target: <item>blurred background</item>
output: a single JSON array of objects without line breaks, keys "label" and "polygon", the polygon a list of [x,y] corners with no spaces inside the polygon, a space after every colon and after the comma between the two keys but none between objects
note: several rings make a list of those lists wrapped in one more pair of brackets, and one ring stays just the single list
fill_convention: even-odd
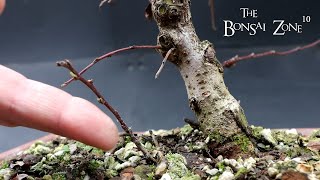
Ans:
[{"label": "blurred background", "polygon": [[[157,28],[154,22],[150,22],[144,18],[144,11],[148,0],[118,0],[112,5],[106,5],[99,10],[99,0],[9,0],[4,13],[0,18],[0,63],[21,73],[29,78],[58,87],[70,76],[65,70],[55,66],[56,60],[70,59],[77,68],[83,68],[96,57],[115,49],[132,45],[156,44]],[[271,56],[238,63],[235,67],[225,70],[225,81],[232,94],[239,100],[246,113],[249,123],[273,128],[310,127],[320,127],[320,46],[312,48],[286,56]],[[267,1],[245,0],[241,1],[223,0],[215,0],[215,6],[217,31],[212,31],[211,27],[210,12],[207,1],[200,1],[192,0],[193,21],[199,37],[213,42],[216,48],[218,58],[222,62],[236,55],[246,55],[252,52],[262,52],[268,50],[286,50],[310,43],[320,38],[320,14],[318,9],[320,1],[308,0],[301,1],[295,0],[271,0]],[[189,107],[185,87],[178,71],[174,65],[167,63],[158,80],[154,80],[154,76],[163,58],[153,50],[133,50],[113,57],[106,61],[101,62],[85,74],[86,78],[94,78],[97,86],[114,107],[118,110],[128,124],[135,131],[154,129],[172,128],[183,125],[183,117],[195,118]],[[0,152],[47,134],[44,132],[20,127],[14,128],[0,127]],[[259,32],[254,36],[250,36],[246,33],[237,33],[232,37],[224,37],[224,20],[230,20],[236,22],[265,22],[267,27],[266,32]],[[303,32],[299,34],[290,31],[284,36],[272,36],[273,30],[277,27],[271,23],[275,19],[282,19],[289,23],[298,23],[303,25]],[[114,119],[112,115],[96,102],[96,97],[80,83],[76,82],[63,89],[75,96],[80,96],[96,104]],[[240,6],[258,10],[258,19],[245,19],[241,17]],[[302,16],[310,16],[312,20],[308,23],[302,23]]]}]

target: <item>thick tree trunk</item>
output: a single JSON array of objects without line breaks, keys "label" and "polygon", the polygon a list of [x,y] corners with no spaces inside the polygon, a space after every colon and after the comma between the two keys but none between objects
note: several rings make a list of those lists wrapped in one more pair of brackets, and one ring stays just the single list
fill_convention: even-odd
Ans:
[{"label": "thick tree trunk", "polygon": [[221,143],[232,140],[233,137],[240,135],[246,135],[247,122],[243,110],[237,101],[229,92],[224,83],[223,76],[223,68],[215,56],[215,52],[212,44],[207,41],[200,41],[196,33],[191,20],[190,5],[190,0],[150,0],[151,6],[152,14],[159,28],[158,44],[162,46],[161,52],[163,56],[171,49],[174,49],[168,59],[178,67],[185,83],[189,99],[190,106],[195,113],[200,125],[201,130],[217,142]]}]

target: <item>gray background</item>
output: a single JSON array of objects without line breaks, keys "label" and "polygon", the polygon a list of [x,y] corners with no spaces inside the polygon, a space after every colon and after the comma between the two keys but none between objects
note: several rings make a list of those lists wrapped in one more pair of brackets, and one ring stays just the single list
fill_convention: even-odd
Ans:
[{"label": "gray background", "polygon": [[[95,57],[114,49],[135,44],[156,44],[155,38],[158,32],[154,22],[150,22],[144,19],[144,9],[147,4],[147,0],[119,0],[112,6],[106,6],[98,10],[99,0],[10,0],[4,13],[0,18],[0,63],[17,71],[32,79],[47,83],[57,87],[69,77],[66,71],[55,67],[55,61],[67,58],[71,59],[77,68],[82,68]],[[241,103],[251,124],[274,128],[299,127],[320,127],[319,115],[320,81],[320,48],[318,46],[307,50],[283,57],[268,57],[240,63],[234,68],[225,70],[225,77],[226,83],[232,93]],[[218,31],[213,32],[210,27],[210,14],[206,1],[192,1],[193,18],[197,32],[201,39],[207,39],[215,43],[218,58],[223,61],[237,54],[244,55],[253,52],[260,52],[272,49],[285,50],[314,41],[320,37],[319,13],[320,1],[312,1],[284,0],[280,1],[274,0],[265,1],[247,0],[240,1],[224,0],[216,1],[216,11]],[[179,73],[173,65],[167,63],[158,80],[154,80],[154,76],[161,62],[162,58],[153,50],[135,50],[112,57],[109,61],[100,63],[87,73],[86,77],[95,79],[96,84],[115,108],[119,110],[126,122],[136,131],[149,129],[170,128],[182,126],[184,117],[194,117],[189,109],[184,85]],[[246,7],[258,9],[258,20],[267,23],[267,31],[252,37],[245,33],[240,33],[231,38],[223,37],[223,20],[244,21],[240,15],[239,7]],[[0,127],[0,152],[45,134],[44,132],[19,127],[15,128]],[[303,25],[303,34],[288,33],[284,36],[272,36],[272,31],[275,27],[271,24],[273,19],[283,19],[292,23],[296,22],[301,23],[302,15],[311,15],[311,22]],[[95,96],[80,83],[73,83],[64,89],[76,96],[83,97],[97,104]]]}]

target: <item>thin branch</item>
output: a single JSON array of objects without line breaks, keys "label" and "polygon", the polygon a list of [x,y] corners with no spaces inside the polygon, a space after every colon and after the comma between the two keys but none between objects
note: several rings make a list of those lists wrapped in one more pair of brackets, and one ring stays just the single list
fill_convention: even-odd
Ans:
[{"label": "thin branch", "polygon": [[171,48],[166,54],[166,55],[163,60],[160,67],[155,76],[155,79],[157,79],[161,72],[168,58],[172,52],[175,48]]},{"label": "thin branch", "polygon": [[227,68],[229,68],[233,66],[237,63],[241,61],[257,58],[261,57],[274,55],[278,56],[282,56],[294,53],[298,51],[299,51],[314,47],[319,44],[320,44],[320,39],[301,47],[297,47],[293,49],[285,51],[279,52],[272,50],[256,54],[254,53],[244,56],[239,56],[237,55],[230,59],[223,62],[223,66]]},{"label": "thin branch", "polygon": [[216,31],[216,27],[215,16],[214,0],[209,0],[208,3],[209,9],[210,7],[211,20],[211,24],[213,31]]},{"label": "thin branch", "polygon": [[136,145],[139,150],[142,151],[147,158],[154,162],[156,162],[156,161],[144,148],[140,142],[132,132],[132,131],[126,124],[120,115],[105,99],[102,95],[96,88],[94,85],[92,80],[87,80],[80,75],[81,74],[77,72],[72,65],[69,60],[63,60],[65,61],[61,61],[57,62],[57,66],[60,66],[68,69],[75,80],[79,80],[80,81],[84,84],[97,96],[98,102],[102,104],[109,109],[116,118],[120,124],[122,128],[126,133],[130,135],[131,139]]},{"label": "thin branch", "polygon": [[153,132],[153,130],[149,130],[149,134],[151,135],[152,139],[153,142],[156,148],[159,149],[159,147],[160,147],[158,142]]},{"label": "thin branch", "polygon": [[[138,46],[132,45],[134,46],[131,46],[115,50],[101,56],[93,60],[93,61],[78,73],[81,75],[84,73],[93,66],[100,61],[107,58],[111,57],[116,54],[126,51],[136,49],[160,49],[161,47],[162,46],[154,45],[142,45]],[[71,82],[76,79],[74,77],[70,79],[62,84],[61,87],[64,87],[71,83]]]}]

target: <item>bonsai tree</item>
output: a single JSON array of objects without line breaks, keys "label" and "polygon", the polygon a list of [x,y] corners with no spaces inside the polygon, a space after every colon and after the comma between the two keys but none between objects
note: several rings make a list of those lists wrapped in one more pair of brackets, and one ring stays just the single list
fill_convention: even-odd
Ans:
[{"label": "bonsai tree", "polygon": [[[244,179],[251,170],[250,179],[268,179],[267,175],[272,178],[288,178],[307,179],[306,175],[292,171],[281,174],[283,169],[293,168],[292,161],[286,161],[289,163],[274,163],[269,157],[261,158],[256,170],[252,170],[256,161],[252,157],[260,157],[265,154],[259,152],[259,150],[275,150],[269,147],[275,146],[289,156],[295,156],[303,154],[314,155],[315,162],[311,161],[316,169],[319,158],[319,139],[314,142],[304,139],[294,132],[277,132],[271,135],[270,130],[264,130],[260,128],[252,129],[248,124],[244,111],[237,100],[233,97],[225,85],[223,75],[225,67],[229,67],[240,61],[268,55],[284,55],[315,46],[320,44],[320,39],[305,46],[282,52],[270,51],[257,54],[251,54],[241,57],[236,56],[226,61],[222,65],[217,59],[213,44],[206,40],[199,40],[193,25],[190,9],[191,0],[150,0],[145,12],[146,17],[154,20],[158,27],[157,45],[131,46],[116,50],[99,57],[78,73],[69,60],[59,61],[57,65],[68,69],[72,78],[61,85],[65,86],[75,80],[82,81],[97,97],[98,102],[107,107],[116,117],[129,139],[124,138],[114,150],[105,154],[101,151],[72,142],[66,145],[63,140],[51,144],[56,150],[50,150],[41,144],[30,150],[33,156],[26,158],[32,172],[49,173],[48,180],[57,174],[57,179],[63,177],[72,178],[77,175],[86,175],[85,171],[94,171],[88,174],[98,179],[109,178],[117,179],[118,174],[123,179],[150,179],[159,178],[164,179]],[[128,50],[143,48],[156,49],[164,58],[155,76],[157,79],[167,60],[176,65],[185,83],[190,107],[196,115],[196,120],[186,120],[188,125],[176,131],[166,132],[162,134],[151,131],[144,135],[136,136],[126,124],[120,115],[106,100],[96,87],[92,79],[85,79],[82,74],[99,62],[118,53]],[[313,166],[305,165],[300,159],[297,166],[298,171],[308,173],[313,172]],[[10,164],[11,167],[21,166],[18,172],[24,172],[25,160],[22,158]],[[282,154],[274,151],[270,151],[269,155],[277,159],[281,159]],[[78,146],[83,151],[81,156],[71,156],[76,150]],[[54,162],[49,162],[44,158],[37,157],[38,153],[45,154]],[[320,138],[319,130],[311,138]],[[281,139],[286,145],[278,145],[277,139]],[[188,148],[189,140],[197,144]],[[77,170],[75,163],[85,170],[81,171]],[[59,172],[51,173],[54,166]],[[307,149],[305,144],[311,142]],[[60,163],[65,169],[61,170]],[[262,168],[268,168],[267,170],[261,171]],[[247,158],[244,162],[241,158]],[[146,161],[141,160],[144,156]],[[83,154],[89,156],[84,158]],[[212,10],[212,0],[210,0]],[[297,149],[292,149],[289,145]],[[312,153],[310,149],[316,153]]]},{"label": "bonsai tree", "polygon": [[151,0],[150,3],[151,14],[156,22],[159,29],[159,34],[157,38],[158,43],[161,47],[159,50],[163,56],[169,54],[168,60],[177,66],[185,83],[189,100],[190,106],[197,118],[201,130],[207,135],[218,143],[225,143],[232,142],[232,138],[236,136],[250,136],[248,129],[248,124],[243,109],[235,98],[231,95],[226,86],[223,79],[223,68],[217,59],[213,44],[208,41],[199,39],[192,23],[192,19],[190,9],[190,0],[174,1]]},{"label": "bonsai tree", "polygon": [[[190,107],[196,115],[196,121],[187,120],[188,123],[199,129],[215,143],[211,145],[216,149],[227,147],[234,150],[234,155],[252,154],[257,141],[267,141],[254,136],[249,126],[243,109],[238,102],[229,91],[225,84],[223,79],[224,67],[228,68],[240,61],[263,56],[272,55],[284,55],[315,46],[320,43],[319,40],[306,46],[283,52],[270,51],[257,54],[253,53],[249,55],[241,57],[236,56],[226,61],[222,65],[217,59],[213,44],[206,40],[199,40],[192,22],[192,18],[190,10],[191,0],[150,0],[145,12],[146,18],[154,20],[158,26],[159,32],[157,39],[157,45],[151,46],[131,46],[113,51],[97,58],[79,73],[74,69],[69,61],[58,62],[59,66],[67,67],[72,73],[73,78],[66,82],[61,86],[65,86],[75,79],[80,80],[93,90],[102,104],[107,103],[102,96],[93,85],[92,81],[88,81],[80,76],[98,62],[115,54],[127,50],[145,48],[156,49],[164,58],[160,67],[155,76],[157,79],[166,62],[169,61],[175,65],[179,71],[185,83]],[[108,103],[107,106],[115,115],[126,132],[131,133],[129,128],[125,124],[118,113]],[[247,147],[245,152],[241,151],[236,143],[239,139],[246,142]],[[213,1],[209,0],[209,4],[212,18],[212,27],[215,28],[213,5]],[[107,1],[102,1],[100,5],[101,6]]]},{"label": "bonsai tree", "polygon": [[[159,34],[157,38],[157,46],[132,46],[122,50],[138,48],[156,48],[160,54],[164,57],[162,64],[156,75],[157,78],[167,60],[177,66],[185,83],[190,106],[197,118],[195,123],[201,131],[215,141],[217,146],[228,143],[230,147],[237,144],[232,143],[234,137],[241,137],[249,140],[249,138],[254,142],[243,110],[239,103],[229,92],[224,82],[223,75],[223,67],[217,59],[213,44],[206,40],[199,40],[192,23],[192,18],[190,10],[191,0],[150,0],[150,3],[145,12],[146,16],[155,20],[159,29]],[[114,52],[99,58],[78,74],[74,69],[71,70],[74,77],[73,79],[78,79],[83,77],[79,76],[94,64],[106,57],[110,57]],[[69,68],[73,66],[69,63],[58,62],[58,64]],[[98,94],[99,102],[104,103],[105,100],[100,100],[102,96]],[[84,83],[90,87],[90,82],[83,80]],[[71,81],[68,81],[65,85]]]}]

